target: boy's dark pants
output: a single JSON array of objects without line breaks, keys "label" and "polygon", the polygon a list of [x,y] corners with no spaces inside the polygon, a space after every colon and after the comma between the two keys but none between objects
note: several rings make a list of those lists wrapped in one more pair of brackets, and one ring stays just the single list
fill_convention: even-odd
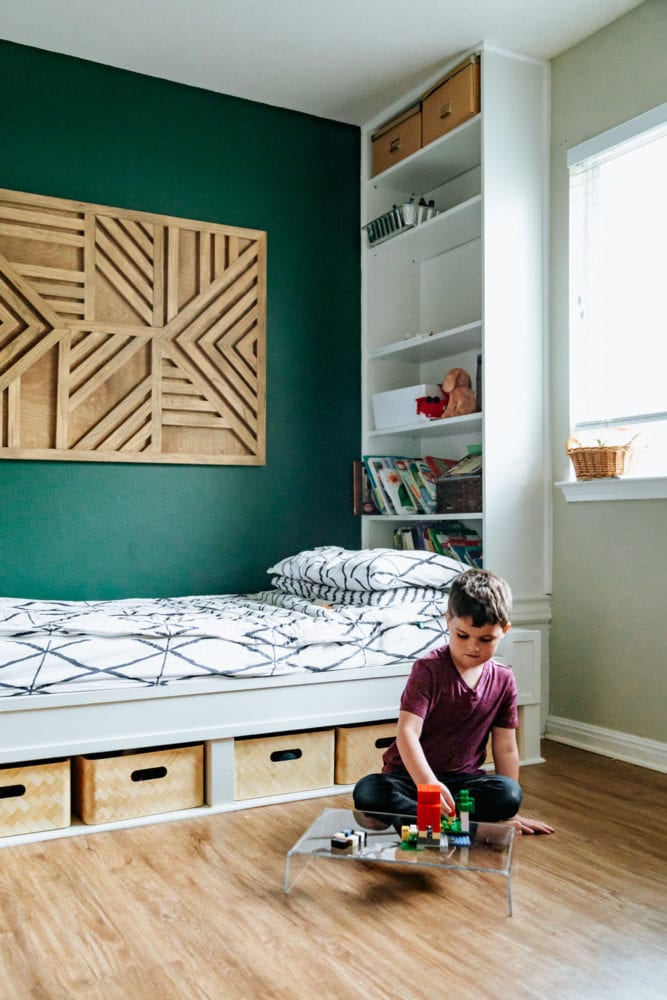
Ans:
[{"label": "boy's dark pants", "polygon": [[[511,778],[484,773],[480,774],[445,774],[437,776],[449,789],[454,796],[463,789],[468,789],[476,805],[471,818],[481,822],[494,822],[508,819],[516,815],[521,805],[522,793],[520,785]],[[367,775],[358,781],[353,792],[354,808],[364,813],[385,814],[391,817],[412,818],[416,817],[417,791],[416,786],[406,771]]]}]

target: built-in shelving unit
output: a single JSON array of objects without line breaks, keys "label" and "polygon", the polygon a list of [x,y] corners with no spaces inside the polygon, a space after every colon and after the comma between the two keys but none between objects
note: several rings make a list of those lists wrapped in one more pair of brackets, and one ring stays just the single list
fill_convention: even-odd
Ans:
[{"label": "built-in shelving unit", "polygon": [[[378,127],[417,101],[429,86],[470,53],[459,55],[434,78],[368,123],[363,133],[362,225],[414,197],[433,201],[440,214],[374,247],[363,236],[363,409],[362,454],[424,456],[460,459],[471,444],[483,446],[483,509],[472,513],[421,517],[417,520],[464,520],[483,535],[484,564],[510,579],[515,594],[546,606],[545,546],[547,509],[544,460],[543,365],[543,271],[547,133],[545,64],[481,44],[475,49],[481,60],[481,113],[375,177],[371,177],[371,135]],[[440,384],[449,368],[465,367],[475,388],[478,357],[481,361],[482,385],[479,413],[432,422],[422,417],[393,428],[376,428],[373,419],[373,394],[411,386]],[[362,544],[370,547],[392,545],[395,526],[410,523],[410,518],[373,515],[362,518]]]}]

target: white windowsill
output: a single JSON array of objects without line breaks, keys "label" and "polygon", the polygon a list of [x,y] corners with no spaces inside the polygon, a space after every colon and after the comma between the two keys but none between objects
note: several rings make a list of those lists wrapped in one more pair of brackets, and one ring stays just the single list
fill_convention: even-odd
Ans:
[{"label": "white windowsill", "polygon": [[612,478],[606,479],[570,481],[557,482],[555,486],[561,489],[567,502],[618,500],[661,499],[667,498],[667,477],[657,477],[617,479]]}]

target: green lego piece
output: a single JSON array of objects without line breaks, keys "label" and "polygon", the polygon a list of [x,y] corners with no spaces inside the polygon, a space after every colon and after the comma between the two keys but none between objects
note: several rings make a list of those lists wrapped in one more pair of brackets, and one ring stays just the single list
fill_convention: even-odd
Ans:
[{"label": "green lego piece", "polygon": [[474,813],[475,804],[473,799],[467,789],[463,789],[457,794],[456,799],[457,807],[459,813],[463,812]]},{"label": "green lego piece", "polygon": [[441,833],[461,833],[461,818],[455,815],[445,816],[441,816]]}]

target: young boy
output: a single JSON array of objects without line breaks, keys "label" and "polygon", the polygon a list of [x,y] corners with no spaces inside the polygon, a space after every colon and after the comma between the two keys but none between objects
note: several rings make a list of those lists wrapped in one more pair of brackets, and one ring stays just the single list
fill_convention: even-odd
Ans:
[{"label": "young boy", "polygon": [[[475,803],[474,820],[492,822],[511,819],[518,833],[553,833],[553,828],[544,823],[518,816],[523,794],[519,784],[519,756],[516,739],[518,724],[516,681],[510,669],[491,659],[502,637],[510,629],[511,593],[508,583],[490,571],[473,569],[458,575],[451,586],[446,617],[450,634],[450,642],[415,662],[401,698],[396,741],[384,752],[382,773],[367,775],[356,784],[353,795],[355,810],[364,814],[381,814],[415,817],[418,784],[438,784],[441,789],[441,808],[446,815],[455,812],[455,794],[468,788]],[[489,774],[483,770],[489,733],[496,774]],[[357,818],[372,828],[385,828],[388,824],[373,815]]]}]

